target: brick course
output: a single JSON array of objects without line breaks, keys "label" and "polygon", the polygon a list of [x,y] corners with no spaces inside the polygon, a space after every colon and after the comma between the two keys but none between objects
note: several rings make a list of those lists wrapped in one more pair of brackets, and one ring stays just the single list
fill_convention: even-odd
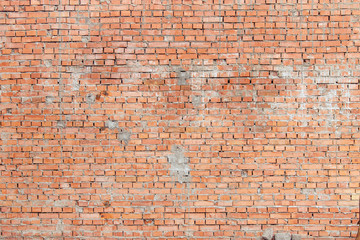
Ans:
[{"label": "brick course", "polygon": [[357,232],[359,189],[360,66],[360,2],[353,0],[333,1],[229,0],[1,0],[0,5],[0,125],[0,239],[258,239],[269,226],[278,232],[302,235],[304,239],[353,239]]}]

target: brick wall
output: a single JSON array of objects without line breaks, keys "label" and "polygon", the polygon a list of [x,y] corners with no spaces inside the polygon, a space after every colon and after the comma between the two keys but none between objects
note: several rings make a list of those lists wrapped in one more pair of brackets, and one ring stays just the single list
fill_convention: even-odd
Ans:
[{"label": "brick wall", "polygon": [[275,231],[302,235],[304,239],[350,239],[356,235],[358,219],[360,95],[359,86],[360,2],[356,0],[218,0],[1,0],[0,5],[0,96],[1,102],[0,163],[0,239],[258,239],[269,226]]}]

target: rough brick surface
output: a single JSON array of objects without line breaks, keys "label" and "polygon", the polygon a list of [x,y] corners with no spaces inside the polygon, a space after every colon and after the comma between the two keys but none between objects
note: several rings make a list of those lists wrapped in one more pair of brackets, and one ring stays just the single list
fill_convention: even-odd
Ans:
[{"label": "rough brick surface", "polygon": [[270,225],[275,233],[284,232],[306,236],[310,239],[349,239],[356,235],[359,183],[360,91],[359,87],[360,3],[355,0],[330,1],[250,0],[31,0],[0,0],[0,96],[1,102],[0,163],[0,239],[257,239]]}]

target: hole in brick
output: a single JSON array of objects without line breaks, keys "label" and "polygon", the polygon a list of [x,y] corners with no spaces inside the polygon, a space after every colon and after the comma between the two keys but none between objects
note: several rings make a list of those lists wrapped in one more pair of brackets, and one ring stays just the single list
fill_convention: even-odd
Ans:
[{"label": "hole in brick", "polygon": [[146,219],[145,221],[144,219],[144,224],[149,225],[149,224],[153,224],[154,223],[154,219]]},{"label": "hole in brick", "polygon": [[110,202],[108,201],[104,201],[103,204],[105,207],[110,207]]}]

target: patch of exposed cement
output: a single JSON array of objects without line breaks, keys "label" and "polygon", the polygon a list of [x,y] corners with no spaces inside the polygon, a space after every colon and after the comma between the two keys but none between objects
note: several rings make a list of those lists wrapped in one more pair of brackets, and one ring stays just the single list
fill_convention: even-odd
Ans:
[{"label": "patch of exposed cement", "polygon": [[278,76],[282,78],[291,78],[293,76],[294,72],[294,70],[292,66],[278,66],[277,68],[276,66],[277,73],[278,71]]},{"label": "patch of exposed cement", "polygon": [[47,67],[51,67],[52,65],[52,64],[51,60],[45,60],[43,61],[45,66]]},{"label": "patch of exposed cement", "polygon": [[69,66],[68,71],[71,75],[70,74],[71,83],[71,87],[73,91],[79,91],[80,87],[80,79],[86,74],[90,73],[90,70],[92,70],[88,67],[70,67]]},{"label": "patch of exposed cement", "polygon": [[71,77],[72,79],[72,84],[71,84],[73,92],[74,91],[78,91],[80,88],[80,84],[79,79],[81,75],[80,73],[76,72],[77,73],[73,73]]},{"label": "patch of exposed cement", "polygon": [[66,126],[66,122],[64,121],[58,121],[57,123],[57,127],[60,128],[65,128]]},{"label": "patch of exposed cement", "polygon": [[267,228],[264,232],[262,236],[262,239],[265,240],[272,240],[273,236],[273,229],[271,228]]},{"label": "patch of exposed cement", "polygon": [[63,233],[64,231],[64,225],[62,220],[60,219],[57,220],[56,228],[56,232],[58,232]]},{"label": "patch of exposed cement", "polygon": [[[68,207],[73,206],[75,205],[73,201],[67,200],[55,200],[53,203],[55,207]],[[50,202],[49,204],[51,204]]]},{"label": "patch of exposed cement", "polygon": [[113,120],[109,120],[105,122],[105,127],[110,129],[111,130],[118,129],[117,139],[121,141],[126,145],[130,141],[131,135],[131,133],[125,129],[121,128],[119,128],[119,125],[117,121]]},{"label": "patch of exposed cement", "polygon": [[0,135],[0,140],[3,141],[3,144],[7,141],[9,140],[9,133],[3,132],[1,132]]},{"label": "patch of exposed cement", "polygon": [[122,141],[126,144],[124,145],[128,144],[129,141],[131,136],[131,133],[124,129],[119,129],[118,138],[118,140]]},{"label": "patch of exposed cement", "polygon": [[190,73],[182,69],[181,70],[177,72],[178,78],[178,85],[187,85],[187,80],[189,80],[191,78]]},{"label": "patch of exposed cement", "polygon": [[90,37],[88,36],[82,36],[82,40],[81,41],[85,43],[88,43],[90,41]]},{"label": "patch of exposed cement", "polygon": [[315,195],[316,193],[315,189],[305,188],[307,189],[303,188],[305,189],[301,189],[301,193],[305,195]]},{"label": "patch of exposed cement", "polygon": [[188,181],[189,179],[189,175],[190,167],[188,166],[189,162],[188,158],[185,157],[183,149],[179,146],[174,145],[176,146],[172,146],[171,152],[173,153],[168,156],[168,160],[170,164],[170,172],[171,176],[175,177],[176,180],[182,183]]},{"label": "patch of exposed cement", "polygon": [[302,236],[297,234],[294,234],[291,236],[291,240],[301,240],[302,238]]},{"label": "patch of exposed cement", "polygon": [[29,97],[21,97],[21,102],[23,103],[27,103],[31,102],[31,99],[33,98]]},{"label": "patch of exposed cement", "polygon": [[275,236],[275,240],[291,240],[291,234],[287,233],[276,233]]},{"label": "patch of exposed cement", "polygon": [[192,96],[191,98],[192,100],[192,104],[195,106],[198,106],[202,104],[202,96],[194,95],[196,96]]},{"label": "patch of exposed cement", "polygon": [[45,103],[48,104],[52,104],[53,103],[53,99],[55,99],[51,96],[46,96]]},{"label": "patch of exposed cement", "polygon": [[294,15],[294,17],[299,15],[299,11],[294,7],[295,8],[292,8],[289,12],[293,17]]},{"label": "patch of exposed cement", "polygon": [[263,233],[262,237],[258,239],[265,240],[300,240],[305,236],[297,235],[299,234],[281,233],[276,233],[274,236],[273,229],[271,228],[267,228]]},{"label": "patch of exposed cement", "polygon": [[87,103],[90,104],[94,103],[95,101],[96,96],[92,94],[91,95],[90,93],[86,95],[85,98]]},{"label": "patch of exposed cement", "polygon": [[105,126],[110,129],[116,129],[118,126],[118,122],[113,120],[108,120],[107,122],[106,120]]}]

